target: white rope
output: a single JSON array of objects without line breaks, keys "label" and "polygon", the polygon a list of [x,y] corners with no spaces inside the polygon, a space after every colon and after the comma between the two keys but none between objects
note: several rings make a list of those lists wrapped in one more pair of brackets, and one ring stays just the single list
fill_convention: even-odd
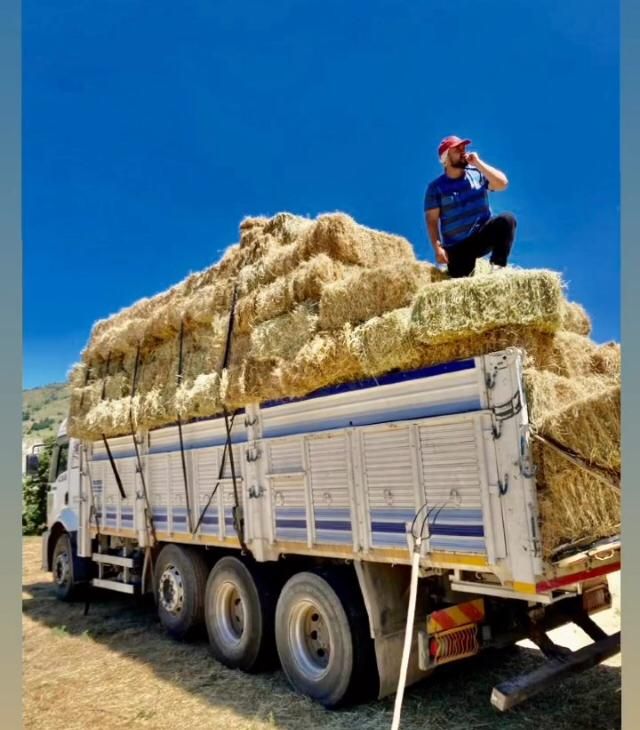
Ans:
[{"label": "white rope", "polygon": [[415,617],[417,597],[417,587],[419,575],[419,567],[421,538],[418,536],[415,543],[411,566],[410,591],[409,602],[399,680],[395,700],[393,717],[391,730],[398,730],[400,723],[400,719],[405,688],[408,666],[413,639]]}]

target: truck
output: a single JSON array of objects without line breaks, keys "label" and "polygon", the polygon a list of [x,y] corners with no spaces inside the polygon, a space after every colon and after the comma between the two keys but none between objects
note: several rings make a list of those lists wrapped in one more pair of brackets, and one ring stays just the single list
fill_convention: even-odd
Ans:
[{"label": "truck", "polygon": [[[83,590],[102,589],[155,597],[159,619],[170,636],[183,641],[206,628],[213,656],[228,667],[255,673],[278,661],[293,689],[331,708],[365,699],[390,695],[438,670],[440,666],[530,638],[546,656],[545,664],[528,675],[507,678],[493,689],[491,703],[504,712],[569,673],[587,669],[620,651],[620,632],[608,636],[591,617],[612,604],[606,576],[620,568],[620,538],[614,536],[546,558],[543,552],[529,414],[523,375],[524,351],[511,348],[495,353],[323,389],[302,398],[251,405],[239,411],[92,442],[67,437],[62,427],[53,455],[46,530],[42,538],[42,568],[51,571],[57,597],[68,601]],[[571,621],[583,629],[593,642],[574,653],[552,642],[547,632]]]}]

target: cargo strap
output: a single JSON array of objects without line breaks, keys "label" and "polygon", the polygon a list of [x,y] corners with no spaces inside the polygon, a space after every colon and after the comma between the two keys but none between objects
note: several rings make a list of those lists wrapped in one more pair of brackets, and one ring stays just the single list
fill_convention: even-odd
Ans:
[{"label": "cargo strap", "polygon": [[[102,438],[115,479],[122,499],[126,499],[126,495],[124,489],[121,478],[108,443],[108,441],[105,434],[103,432]],[[101,401],[105,400],[106,392],[106,384],[109,373],[109,369],[111,358],[111,352],[109,352],[106,363],[105,373],[103,381],[101,396]]]},{"label": "cargo strap", "polygon": [[[217,491],[223,478],[226,460],[227,451],[230,445],[228,436],[224,445],[221,463],[218,472],[218,479],[212,491],[209,496],[206,504],[202,511],[196,524],[192,531],[194,535],[198,530]],[[233,422],[235,418],[235,414],[233,414],[230,423],[230,431],[233,426]]]},{"label": "cargo strap", "polygon": [[[133,419],[133,401],[136,392],[140,363],[140,344],[138,344],[135,360],[129,414],[130,429],[134,447],[137,465],[137,470],[140,476],[145,504],[145,522],[150,540],[153,544],[157,544],[157,539],[152,512],[150,506],[144,473],[137,441]],[[152,567],[152,576],[153,574],[153,565]]]},{"label": "cargo strap", "polygon": [[[184,487],[187,515],[189,530],[193,533],[193,529],[192,514],[190,502],[186,463],[184,447],[182,424],[182,419],[178,413],[177,421],[179,436],[180,450]],[[184,333],[184,321],[181,321],[179,337],[179,352],[178,363],[177,384],[178,388],[183,382],[183,355]]]},{"label": "cargo strap", "polygon": [[546,437],[534,431],[531,437],[542,443],[549,447],[568,461],[577,466],[610,488],[617,492],[621,491],[618,476],[610,470],[593,465],[572,451],[564,447],[553,439],[547,436]]},{"label": "cargo strap", "polygon": [[[238,489],[232,445],[232,419],[231,421],[226,405],[223,409],[225,422],[226,436],[226,441],[228,445],[229,459],[233,486],[234,500],[234,507],[232,512],[234,525],[243,554],[249,553],[244,537],[244,520],[241,507]],[[235,309],[237,298],[237,282],[233,289],[224,355],[222,366],[222,372],[227,369],[230,355],[232,335],[235,318]]]},{"label": "cargo strap", "polygon": [[90,365],[87,365],[85,375],[80,401],[79,408],[80,411],[82,409],[84,401],[86,388],[89,382],[90,377],[91,373],[91,369]]}]

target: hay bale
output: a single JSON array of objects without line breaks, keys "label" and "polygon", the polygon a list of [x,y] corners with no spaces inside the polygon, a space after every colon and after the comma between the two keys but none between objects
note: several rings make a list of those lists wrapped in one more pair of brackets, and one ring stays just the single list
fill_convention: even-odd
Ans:
[{"label": "hay bale", "polygon": [[277,358],[288,360],[292,359],[305,343],[312,339],[318,329],[318,322],[319,318],[316,305],[306,303],[298,306],[293,311],[262,323],[254,327],[249,336],[250,342],[250,348],[246,356],[254,359]]},{"label": "hay bale", "polygon": [[221,386],[221,398],[228,409],[240,409],[251,403],[261,403],[286,397],[288,392],[282,381],[281,362],[280,358],[271,358],[259,360],[247,358],[239,364],[229,368]]},{"label": "hay bale", "polygon": [[278,278],[287,275],[301,264],[303,260],[298,244],[294,242],[271,250],[261,259],[242,268],[237,278],[239,296],[244,296],[261,286],[269,284]]},{"label": "hay bale", "polygon": [[552,413],[588,396],[601,394],[614,384],[611,378],[598,375],[582,375],[569,377],[558,375],[550,371],[533,368],[527,368],[524,373],[525,387],[530,420],[536,425],[541,422]]},{"label": "hay bale", "polygon": [[324,330],[336,329],[347,323],[360,323],[389,311],[407,306],[420,288],[432,282],[441,281],[447,276],[431,264],[422,262],[410,263],[395,263],[372,269],[355,269],[339,280],[324,286],[320,300],[320,327]]},{"label": "hay bale", "polygon": [[502,327],[526,326],[541,331],[556,331],[561,323],[562,286],[559,274],[544,270],[515,271],[506,269],[488,276],[471,277],[459,280],[450,280],[424,287],[415,298],[412,309],[412,331],[415,337],[424,343],[435,344],[456,341]]},{"label": "hay bale", "polygon": [[538,420],[537,427],[540,433],[549,437],[562,446],[572,451],[594,466],[605,469],[619,472],[621,467],[620,384],[614,384],[573,401],[564,407],[552,410]]},{"label": "hay bale", "polygon": [[586,336],[590,336],[592,329],[592,325],[591,320],[585,309],[580,304],[573,302],[564,302],[562,307],[561,322],[561,326],[564,330]]},{"label": "hay bale", "polygon": [[281,277],[270,284],[255,291],[237,301],[235,321],[236,332],[246,335],[257,324],[277,317],[294,309],[298,304],[308,300],[319,301],[324,284],[337,280],[344,275],[345,269],[341,263],[321,254],[302,264],[289,275]]},{"label": "hay bale", "polygon": [[363,372],[369,376],[377,376],[398,369],[410,370],[420,367],[428,357],[425,347],[411,336],[410,331],[411,308],[406,307],[393,310],[370,320],[348,331],[347,338],[348,347],[357,360]]},{"label": "hay bale", "polygon": [[321,388],[340,383],[354,382],[364,376],[363,370],[348,344],[350,327],[346,325],[343,329],[331,332],[320,332],[300,349],[293,360],[281,363],[280,370],[284,397],[301,397]]},{"label": "hay bale", "polygon": [[402,237],[371,229],[358,224],[348,215],[341,213],[320,215],[316,220],[314,226],[309,229],[300,241],[300,246],[305,259],[324,252],[331,258],[345,263],[367,267],[383,266],[391,261],[415,262],[415,256],[410,243]]},{"label": "hay bale", "polygon": [[621,374],[621,348],[619,343],[610,342],[596,347],[595,351],[591,354],[590,367],[591,371],[595,374],[599,374],[619,379]]},{"label": "hay bale", "polygon": [[620,493],[607,486],[600,480],[587,474],[584,470],[570,464],[557,453],[547,448],[538,448],[535,457],[537,466],[538,500],[542,539],[543,556],[549,560],[561,548],[578,541],[590,542],[617,534],[620,529],[621,502]]},{"label": "hay bale", "polygon": [[179,385],[175,394],[175,410],[181,418],[186,419],[212,416],[222,410],[221,386],[221,376],[216,372],[211,373],[201,373],[195,379]]}]

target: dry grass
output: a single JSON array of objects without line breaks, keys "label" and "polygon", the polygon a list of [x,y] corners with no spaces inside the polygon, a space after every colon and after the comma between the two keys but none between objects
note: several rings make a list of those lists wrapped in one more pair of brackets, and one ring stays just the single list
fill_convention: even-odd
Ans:
[{"label": "dry grass", "polygon": [[255,325],[291,311],[299,304],[306,301],[318,301],[325,285],[342,278],[346,270],[342,263],[321,254],[305,262],[287,275],[279,278],[270,284],[255,290],[237,302],[235,329],[239,334],[248,334]]},{"label": "dry grass", "polygon": [[412,307],[412,328],[414,336],[422,342],[434,344],[460,340],[502,327],[528,326],[541,331],[554,331],[560,328],[563,297],[560,277],[553,272],[544,270],[504,270],[503,272],[447,281],[424,287],[415,298]]},{"label": "dry grass", "polygon": [[542,542],[545,556],[550,557],[558,550],[577,541],[582,541],[587,535],[594,541],[620,532],[621,510],[620,493],[566,460],[563,456],[546,446],[537,445],[534,450],[537,467],[538,499],[541,520]]},{"label": "dry grass", "polygon": [[360,323],[395,309],[409,305],[415,294],[420,288],[432,282],[445,280],[446,275],[434,266],[423,262],[411,263],[394,263],[374,269],[355,269],[339,280],[323,288],[320,300],[320,325],[322,329],[329,330],[340,327],[346,323]]},{"label": "dry grass", "polygon": [[[151,605],[140,606],[127,597],[105,594],[97,595],[87,618],[83,616],[83,604],[63,604],[54,599],[49,576],[39,569],[39,538],[27,538],[24,542],[23,579],[23,681],[24,727],[28,730],[83,730],[95,726],[109,730],[128,728],[134,730],[199,730],[203,728],[226,730],[352,730],[387,730],[390,726],[394,697],[332,713],[293,693],[280,671],[251,676],[222,667],[211,657],[205,639],[186,645],[171,640],[162,632]],[[620,727],[620,679],[619,658],[556,686],[506,715],[499,715],[489,704],[490,689],[499,681],[539,665],[542,660],[538,651],[519,647],[511,651],[485,655],[441,668],[430,678],[406,691],[401,727],[458,730],[498,727],[513,730],[547,727],[557,730],[613,730]],[[586,642],[584,636],[563,628],[552,632],[553,639],[576,648]],[[619,613],[612,610],[594,617],[608,632],[619,629]]]}]

